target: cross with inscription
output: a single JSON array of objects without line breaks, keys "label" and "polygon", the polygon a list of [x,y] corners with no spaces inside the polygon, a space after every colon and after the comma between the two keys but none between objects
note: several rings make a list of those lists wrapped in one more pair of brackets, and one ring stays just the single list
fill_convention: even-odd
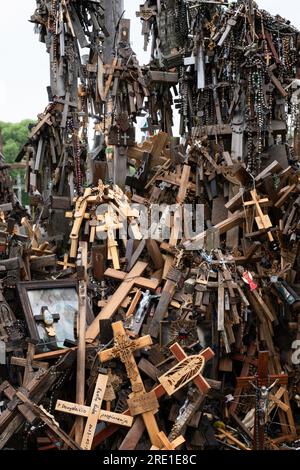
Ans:
[{"label": "cross with inscription", "polygon": [[132,427],[133,417],[128,416],[101,409],[102,402],[104,398],[109,376],[99,374],[93,396],[92,401],[90,406],[81,405],[76,403],[67,402],[62,400],[57,401],[55,409],[59,411],[78,416],[86,417],[87,421],[81,443],[81,448],[84,450],[90,450],[91,448],[98,420],[127,427]]},{"label": "cross with inscription", "polygon": [[134,351],[151,346],[153,341],[149,335],[131,341],[124,328],[123,323],[120,321],[112,324],[114,339],[114,347],[99,353],[99,358],[101,362],[106,362],[116,358],[120,359],[125,366],[128,377],[131,383],[132,393],[128,400],[129,409],[132,416],[142,415],[143,420],[152,444],[160,449],[161,447],[161,441],[158,436],[160,432],[154,415],[157,411],[159,406],[156,396],[154,392],[146,393],[136,362],[134,355]]}]

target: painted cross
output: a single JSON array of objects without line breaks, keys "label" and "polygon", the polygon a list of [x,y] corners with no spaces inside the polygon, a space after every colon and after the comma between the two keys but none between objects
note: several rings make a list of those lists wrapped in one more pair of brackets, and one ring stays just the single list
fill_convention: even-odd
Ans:
[{"label": "painted cross", "polygon": [[[275,375],[269,375],[268,373],[269,351],[264,351],[259,353],[258,358],[258,365],[257,372],[256,376],[248,377],[241,377],[237,379],[238,386],[240,389],[252,387],[251,386],[253,382],[260,391],[264,387],[268,387],[271,383],[275,381],[281,385],[287,385],[288,381],[288,375],[283,374]],[[264,450],[265,446],[265,424],[261,423],[257,411],[255,414],[254,439],[254,450]],[[258,409],[258,402],[256,407]]]},{"label": "painted cross", "polygon": [[132,416],[142,415],[143,420],[151,441],[152,445],[161,448],[161,442],[158,436],[159,431],[154,414],[158,411],[158,402],[154,392],[146,393],[134,356],[134,352],[138,350],[152,345],[152,340],[149,335],[131,341],[124,328],[123,323],[120,321],[112,324],[114,339],[114,347],[99,353],[99,358],[101,362],[106,362],[116,358],[122,361],[125,367],[129,379],[131,383],[132,393],[128,400],[129,409]]},{"label": "painted cross", "polygon": [[179,344],[175,343],[170,348],[172,353],[180,362],[163,375],[158,378],[159,381],[170,396],[192,381],[197,387],[202,394],[206,394],[212,388],[201,374],[204,368],[206,362],[214,357],[214,352],[209,348],[206,349],[198,355],[188,356],[186,354]]},{"label": "painted cross", "polygon": [[141,276],[148,264],[144,262],[138,261],[129,273],[125,273],[121,271],[108,268],[105,272],[105,276],[122,281],[122,283],[109,300],[107,304],[103,308],[99,314],[88,328],[86,334],[86,340],[89,342],[93,342],[99,333],[99,321],[104,319],[105,321],[111,319],[124,300],[135,286],[141,287],[153,291],[159,286],[159,280],[155,279],[148,279]]},{"label": "painted cross", "polygon": [[56,410],[77,416],[86,417],[87,421],[81,443],[81,448],[84,450],[91,450],[93,439],[96,429],[97,423],[100,420],[109,423],[116,424],[127,427],[131,427],[133,421],[132,417],[100,409],[104,398],[109,376],[99,374],[93,396],[92,401],[90,406],[81,405],[76,403],[67,402],[62,400],[58,400],[55,408]]}]

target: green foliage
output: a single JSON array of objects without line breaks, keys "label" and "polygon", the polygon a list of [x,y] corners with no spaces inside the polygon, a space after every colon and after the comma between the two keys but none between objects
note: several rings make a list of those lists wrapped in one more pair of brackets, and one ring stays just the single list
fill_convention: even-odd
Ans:
[{"label": "green foliage", "polygon": [[[14,163],[17,156],[19,152],[22,147],[27,141],[29,132],[28,129],[29,124],[33,123],[33,121],[26,119],[18,123],[0,122],[0,130],[2,135],[3,143],[3,152],[5,159],[5,163]],[[25,174],[24,170],[10,170],[9,173],[14,182],[17,178],[17,175],[20,174],[22,183],[23,183]]]}]

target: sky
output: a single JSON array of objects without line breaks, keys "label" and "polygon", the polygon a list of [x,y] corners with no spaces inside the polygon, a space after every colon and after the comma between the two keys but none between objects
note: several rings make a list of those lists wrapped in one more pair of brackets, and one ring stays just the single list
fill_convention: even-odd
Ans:
[{"label": "sky", "polygon": [[[37,114],[43,112],[48,102],[46,88],[49,82],[49,58],[45,48],[45,44],[39,42],[38,35],[34,34],[34,25],[28,21],[34,12],[36,4],[36,0],[19,0],[15,2],[2,2],[0,20],[0,121],[17,122],[25,118],[36,119]],[[132,46],[142,64],[147,63],[149,56],[143,50],[143,38],[141,34],[141,24],[135,13],[144,0],[125,0],[126,18],[131,18],[131,38]],[[292,24],[300,29],[300,10],[298,0],[256,0],[259,6],[273,14],[278,14],[290,20]]]}]

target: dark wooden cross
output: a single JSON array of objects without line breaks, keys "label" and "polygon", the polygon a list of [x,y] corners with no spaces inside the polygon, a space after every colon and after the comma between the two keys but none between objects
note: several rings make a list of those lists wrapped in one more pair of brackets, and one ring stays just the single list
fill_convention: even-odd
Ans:
[{"label": "dark wooden cross", "polygon": [[[257,373],[255,376],[241,377],[237,379],[238,386],[241,390],[253,386],[253,384],[260,389],[263,387],[267,387],[271,385],[274,381],[281,385],[287,385],[288,381],[288,375],[284,374],[275,375],[271,375],[268,373],[269,355],[269,351],[263,351],[259,352],[258,359],[258,364]],[[254,450],[265,450],[265,425],[260,423],[257,411],[255,414],[254,437]]]}]

